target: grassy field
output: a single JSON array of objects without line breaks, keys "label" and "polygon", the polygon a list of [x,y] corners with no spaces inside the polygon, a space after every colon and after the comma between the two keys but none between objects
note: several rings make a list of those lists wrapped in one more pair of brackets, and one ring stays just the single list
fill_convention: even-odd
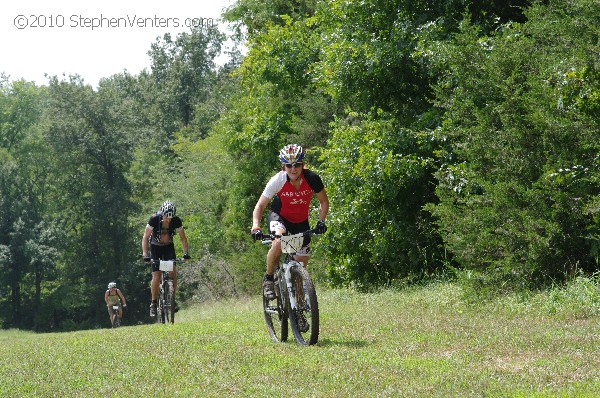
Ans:
[{"label": "grassy field", "polygon": [[405,290],[363,294],[350,290],[318,290],[322,322],[319,344],[303,348],[294,342],[274,343],[269,340],[262,315],[261,303],[258,297],[227,303],[215,303],[179,311],[176,325],[147,325],[54,334],[36,334],[10,330],[0,332],[0,397],[38,397],[217,397],[232,396],[255,397],[393,397],[402,396],[465,397],[600,397],[600,286],[585,280],[568,289],[559,289],[522,298],[513,296],[476,304],[465,302],[460,287],[447,283]]}]

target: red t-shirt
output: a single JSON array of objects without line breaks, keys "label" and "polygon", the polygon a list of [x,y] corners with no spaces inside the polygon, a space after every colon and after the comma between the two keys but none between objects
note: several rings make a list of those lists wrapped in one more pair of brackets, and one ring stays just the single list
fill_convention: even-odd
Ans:
[{"label": "red t-shirt", "polygon": [[276,196],[270,209],[275,212],[288,221],[294,223],[304,222],[308,219],[310,202],[314,193],[319,193],[324,187],[321,178],[316,174],[305,168],[301,176],[301,183],[299,189],[295,188],[290,181],[285,171],[281,171],[270,179],[262,195],[270,199]]}]

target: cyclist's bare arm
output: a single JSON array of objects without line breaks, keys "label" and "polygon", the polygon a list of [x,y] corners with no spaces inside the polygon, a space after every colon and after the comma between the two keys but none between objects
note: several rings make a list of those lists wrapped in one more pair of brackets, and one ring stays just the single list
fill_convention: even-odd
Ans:
[{"label": "cyclist's bare arm", "polygon": [[325,220],[328,213],[329,207],[329,202],[327,194],[325,189],[322,189],[320,192],[315,194],[316,197],[319,201],[319,220]]},{"label": "cyclist's bare arm", "polygon": [[186,235],[183,227],[179,228],[179,236],[182,244],[182,248],[184,253],[188,253],[188,243]]},{"label": "cyclist's bare arm", "polygon": [[142,240],[142,254],[144,257],[148,257],[148,251],[149,239],[152,232],[153,228],[148,225],[147,224]]},{"label": "cyclist's bare arm", "polygon": [[261,195],[255,206],[255,207],[253,211],[253,227],[256,226],[260,226],[263,214],[270,201],[270,199],[262,195]]},{"label": "cyclist's bare arm", "polygon": [[122,305],[125,306],[126,306],[126,302],[124,297],[121,291],[117,287],[117,292],[122,302]]}]

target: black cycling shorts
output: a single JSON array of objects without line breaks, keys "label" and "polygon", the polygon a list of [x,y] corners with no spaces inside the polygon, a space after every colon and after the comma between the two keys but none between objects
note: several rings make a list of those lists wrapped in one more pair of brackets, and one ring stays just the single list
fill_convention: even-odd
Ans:
[{"label": "black cycling shorts", "polygon": [[[173,243],[165,245],[158,245],[150,244],[150,256],[152,260],[175,260],[176,256],[175,248]],[[152,272],[156,272],[159,271],[159,262],[152,261]]]}]

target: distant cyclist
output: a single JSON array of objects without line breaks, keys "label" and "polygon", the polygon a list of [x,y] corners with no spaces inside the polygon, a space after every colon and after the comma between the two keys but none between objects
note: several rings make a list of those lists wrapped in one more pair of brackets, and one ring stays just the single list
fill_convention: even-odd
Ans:
[{"label": "distant cyclist", "polygon": [[[165,201],[158,212],[150,217],[143,236],[142,243],[142,254],[145,261],[158,260],[176,260],[176,255],[173,241],[173,237],[177,232],[181,241],[184,255],[183,259],[189,259],[187,238],[183,228],[182,221],[176,214],[176,207],[171,201]],[[151,297],[150,314],[151,317],[156,316],[157,298],[161,276],[158,263],[153,262],[152,267]],[[176,285],[176,270],[174,266],[171,276],[173,280],[173,292],[175,295]],[[179,310],[175,305],[175,311]],[[150,247],[150,257],[148,253]]]},{"label": "distant cyclist", "polygon": [[119,319],[122,319],[122,308],[127,306],[126,301],[121,291],[117,287],[116,282],[110,282],[105,293],[105,301],[107,305],[108,310],[111,323],[113,325],[113,317],[112,306],[117,305],[119,306],[118,313]]},{"label": "distant cyclist", "polygon": [[[253,212],[253,225],[251,233],[254,240],[260,240],[263,236],[260,225],[264,211],[273,197],[268,217],[269,228],[270,232],[280,235],[287,231],[292,234],[304,232],[310,229],[309,220],[309,207],[313,192],[319,201],[318,220],[315,227],[316,233],[324,233],[326,229],[325,221],[329,208],[329,203],[325,188],[320,176],[304,167],[305,152],[300,145],[290,144],[281,149],[279,154],[282,170],[270,179],[257,202]],[[280,239],[275,239],[272,244],[267,256],[266,272],[263,284],[263,294],[270,299],[274,299],[274,279],[273,274],[282,252]],[[303,262],[306,267],[308,261],[310,237],[306,237],[304,245],[294,258],[298,261]]]}]

